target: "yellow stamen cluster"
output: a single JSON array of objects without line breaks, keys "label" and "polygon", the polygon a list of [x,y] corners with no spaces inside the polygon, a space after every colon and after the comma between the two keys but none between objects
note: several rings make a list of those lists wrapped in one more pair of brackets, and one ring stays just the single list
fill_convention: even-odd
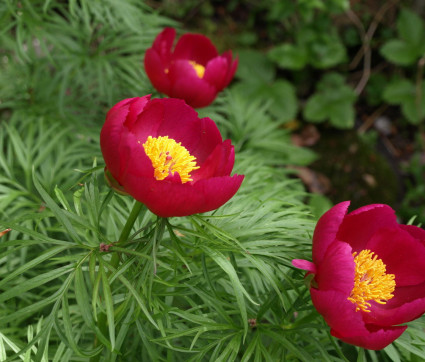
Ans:
[{"label": "yellow stamen cluster", "polygon": [[363,310],[361,311],[370,312],[368,309],[371,305],[370,300],[380,304],[386,304],[387,301],[393,297],[393,293],[396,285],[395,280],[395,274],[386,274],[386,265],[372,252],[366,249],[361,251],[359,254],[353,253],[355,265],[355,271],[354,286],[348,299],[349,300],[356,305],[356,311]]},{"label": "yellow stamen cluster", "polygon": [[163,180],[171,173],[178,172],[182,183],[185,183],[192,180],[190,177],[190,172],[200,167],[196,165],[196,158],[190,154],[188,150],[183,146],[167,136],[160,136],[156,138],[149,136],[145,143],[143,145],[146,155],[150,158],[154,171],[154,177],[158,180]]},{"label": "yellow stamen cluster", "polygon": [[203,65],[199,64],[194,61],[189,61],[189,62],[195,70],[199,78],[203,78],[205,71],[205,67]]}]

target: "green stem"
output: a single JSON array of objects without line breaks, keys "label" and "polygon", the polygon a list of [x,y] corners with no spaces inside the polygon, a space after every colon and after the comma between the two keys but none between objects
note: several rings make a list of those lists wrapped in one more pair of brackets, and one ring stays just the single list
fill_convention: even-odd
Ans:
[{"label": "green stem", "polygon": [[123,229],[119,238],[118,243],[119,244],[126,242],[133,226],[135,221],[137,218],[144,204],[138,201],[136,201],[131,212]]},{"label": "green stem", "polygon": [[[123,244],[127,241],[134,224],[142,209],[144,205],[138,201],[135,201],[135,203],[126,222],[118,240],[117,244]],[[107,332],[107,319],[105,313],[101,313],[98,318],[98,327],[101,333],[105,335]],[[115,269],[118,267],[120,259],[118,253],[113,253],[111,260],[111,266]],[[102,351],[100,353],[90,358],[90,362],[99,362],[101,357]],[[95,337],[94,342],[94,349],[99,345],[99,341],[97,337]],[[106,275],[110,276],[110,272]]]},{"label": "green stem", "polygon": [[152,250],[153,264],[154,269],[154,273],[155,275],[157,271],[156,260],[156,252],[160,242],[162,239],[166,224],[167,224],[167,218],[158,218],[158,219],[154,234]]},{"label": "green stem", "polygon": [[[135,203],[133,207],[121,233],[118,242],[115,244],[119,244],[121,245],[127,241],[135,221],[137,218],[144,205],[140,202],[139,201],[135,201]],[[119,262],[119,254],[117,253],[113,253],[111,260],[111,265],[114,269],[118,266]]]},{"label": "green stem", "polygon": [[327,332],[332,344],[333,344],[334,348],[339,356],[346,362],[350,362],[345,356],[343,353],[341,349],[335,340],[336,339],[332,336],[331,335],[329,331]]}]

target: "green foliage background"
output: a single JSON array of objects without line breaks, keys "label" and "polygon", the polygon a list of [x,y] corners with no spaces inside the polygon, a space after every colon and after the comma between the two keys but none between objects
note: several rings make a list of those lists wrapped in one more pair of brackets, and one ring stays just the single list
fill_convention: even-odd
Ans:
[{"label": "green foliage background", "polygon": [[[289,132],[281,125],[292,120],[299,111],[296,89],[292,83],[279,77],[274,62],[280,67],[288,66],[279,52],[300,58],[304,64],[319,68],[331,67],[343,61],[344,51],[332,44],[338,35],[333,31],[324,41],[339,57],[313,61],[311,54],[305,59],[289,46],[276,46],[268,58],[252,50],[240,51],[241,65],[236,83],[200,114],[215,119],[224,137],[231,138],[236,150],[235,172],[246,175],[242,188],[232,200],[215,212],[183,218],[159,219],[144,210],[136,221],[127,245],[115,245],[133,207],[133,200],[113,193],[105,184],[98,137],[107,109],[123,98],[155,93],[143,72],[143,53],[164,26],[182,26],[141,1],[7,0],[0,5],[0,230],[11,228],[11,232],[0,238],[0,361],[252,361],[320,360],[327,361],[367,360],[378,361],[423,360],[425,335],[423,318],[414,322],[399,340],[381,352],[365,351],[343,344],[330,336],[326,325],[311,305],[308,289],[303,284],[303,272],[291,268],[292,258],[310,258],[312,233],[315,220],[305,202],[310,198],[288,165],[307,165],[316,157],[312,152],[292,145]],[[321,122],[328,118],[337,128],[342,118],[310,110],[318,103],[333,101],[326,84],[341,87],[344,100],[336,105],[348,109],[355,98],[339,73],[323,77],[304,110],[307,120]],[[347,1],[333,1],[329,8],[317,0],[313,6],[301,1],[301,19],[308,24],[318,9],[325,19],[329,11],[345,9]],[[296,38],[308,54],[316,41],[308,29]],[[286,1],[274,1],[269,9],[271,16],[287,11]],[[111,245],[108,251],[102,251],[100,244]],[[320,203],[315,205],[318,215],[323,210]],[[119,255],[118,267],[112,260]]]}]

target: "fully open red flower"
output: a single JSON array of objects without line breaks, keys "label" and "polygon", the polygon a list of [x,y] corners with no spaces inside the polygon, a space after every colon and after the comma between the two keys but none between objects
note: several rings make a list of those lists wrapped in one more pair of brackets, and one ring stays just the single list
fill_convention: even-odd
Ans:
[{"label": "fully open red flower", "polygon": [[237,59],[232,60],[232,54],[230,50],[220,55],[209,39],[203,35],[188,33],[180,37],[174,49],[172,49],[176,33],[174,28],[165,28],[156,38],[152,47],[147,50],[144,58],[145,70],[154,87],[159,91],[171,97],[183,99],[193,107],[204,107],[212,103],[218,93],[228,85],[233,77],[238,65]]},{"label": "fully open red flower", "polygon": [[391,343],[403,333],[407,326],[402,324],[420,317],[425,311],[425,231],[415,226],[397,224],[395,212],[387,205],[376,204],[362,207],[346,215],[349,202],[344,202],[335,206],[321,217],[315,229],[313,239],[313,262],[296,259],[291,263],[298,268],[308,270],[308,274],[313,274],[310,291],[313,304],[331,328],[331,334],[345,342],[369,349],[379,350]]},{"label": "fully open red flower", "polygon": [[214,210],[229,200],[238,190],[243,180],[243,175],[230,176],[234,162],[234,148],[229,140],[223,141],[216,124],[209,118],[199,119],[197,113],[181,99],[158,99],[150,100],[150,95],[122,100],[108,112],[100,137],[100,143],[105,162],[107,179],[120,191],[127,193],[146,205],[151,211],[161,217],[182,216]]}]

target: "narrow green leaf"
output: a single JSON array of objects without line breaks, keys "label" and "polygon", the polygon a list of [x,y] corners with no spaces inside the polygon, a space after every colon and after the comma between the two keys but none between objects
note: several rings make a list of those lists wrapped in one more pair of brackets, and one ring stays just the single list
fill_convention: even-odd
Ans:
[{"label": "narrow green leaf", "polygon": [[47,283],[53,280],[58,278],[63,275],[71,272],[73,268],[68,265],[60,268],[49,271],[27,280],[9,289],[0,295],[0,302],[3,302],[17,296],[22,295],[26,292],[39,286]]},{"label": "narrow green leaf", "polygon": [[365,362],[366,360],[365,354],[365,350],[363,348],[359,348],[358,351],[357,362]]},{"label": "narrow green leaf", "polygon": [[97,312],[97,307],[99,290],[102,274],[99,272],[98,272],[94,281],[93,281],[92,300],[92,305],[93,315],[96,322],[98,321]]},{"label": "narrow green leaf", "polygon": [[30,269],[31,269],[47,260],[52,258],[55,255],[61,252],[67,248],[67,246],[58,246],[48,250],[44,252],[39,256],[31,260],[27,263],[15,269],[10,273],[2,280],[0,280],[0,287],[2,286],[17,276],[21,275]]},{"label": "narrow green leaf", "polygon": [[140,295],[135,289],[131,283],[122,275],[119,275],[118,278],[125,286],[135,299],[137,303],[143,312],[146,317],[152,324],[154,326],[158,329],[159,329],[159,327],[150,314],[145,304]]},{"label": "narrow green leaf", "polygon": [[[134,323],[132,321],[134,318],[134,308],[135,307],[131,306],[128,308],[128,312],[125,318],[121,321],[120,326],[121,326],[118,333],[116,340],[116,348],[119,352],[121,349],[122,345],[126,339],[126,337],[129,331],[130,331],[130,327],[134,327]],[[113,353],[112,357],[110,362],[115,362],[116,358],[118,357],[118,353]]]},{"label": "narrow green leaf", "polygon": [[54,189],[55,194],[58,199],[61,203],[65,210],[70,211],[71,211],[70,205],[69,204],[65,196],[60,188],[56,185]]},{"label": "narrow green leaf", "polygon": [[[0,331],[0,336],[1,344],[5,350],[5,344],[11,349],[12,349],[13,352],[18,353],[20,349],[17,345],[8,338]],[[19,357],[23,360],[25,358],[22,356]],[[6,352],[4,352],[5,357],[6,356]],[[2,360],[3,362],[3,359]]]},{"label": "narrow green leaf", "polygon": [[75,285],[76,297],[77,303],[81,312],[83,319],[89,328],[93,330],[96,336],[99,340],[103,344],[108,347],[108,349],[112,350],[111,343],[103,334],[95,323],[93,317],[91,313],[90,302],[86,287],[83,273],[80,266],[76,268],[75,275]]},{"label": "narrow green leaf", "polygon": [[105,305],[107,319],[109,332],[109,336],[112,350],[116,349],[115,348],[115,327],[114,308],[112,295],[107,275],[106,275],[102,259],[100,256],[99,261],[100,263],[99,268],[99,272],[101,276],[102,281],[103,293]]},{"label": "narrow green leaf", "polygon": [[81,204],[81,198],[84,193],[85,187],[82,187],[78,189],[78,190],[74,192],[73,197],[74,205],[76,212],[78,216],[83,216],[83,212]]},{"label": "narrow green leaf", "polygon": [[146,332],[149,330],[146,326],[142,327],[142,325],[138,319],[136,321],[136,325],[137,331],[147,352],[149,356],[152,361],[158,361],[161,359],[159,355],[159,352],[155,345],[151,342],[151,336]]},{"label": "narrow green leaf", "polygon": [[79,244],[81,244],[78,235],[75,230],[71,223],[65,214],[44,189],[38,180],[38,178],[33,171],[33,181],[36,188],[45,202],[46,204],[62,224],[65,228],[72,239]]},{"label": "narrow green leaf", "polygon": [[383,349],[383,350],[393,362],[401,362],[400,356],[397,350],[394,346],[395,345],[391,344],[389,345]]},{"label": "narrow green leaf", "polygon": [[0,361],[5,361],[7,357],[6,353],[6,349],[4,343],[1,333],[0,334]]},{"label": "narrow green leaf", "polygon": [[[89,358],[94,356],[98,354],[103,348],[102,344],[96,348],[92,350],[83,350],[79,347],[77,343],[78,339],[75,334],[76,326],[72,323],[70,314],[68,298],[65,294],[62,299],[62,317],[64,329],[64,334],[61,339],[70,348],[79,356],[85,358]],[[63,333],[60,326],[57,314],[55,317],[55,328],[59,335],[62,335]]]},{"label": "narrow green leaf", "polygon": [[237,303],[242,320],[242,324],[244,329],[244,339],[248,331],[248,322],[246,306],[243,294],[254,304],[258,304],[253,301],[241,283],[234,268],[230,262],[230,261],[225,258],[223,254],[215,250],[210,249],[206,247],[202,247],[209,257],[210,257],[222,268],[224,272],[228,275],[233,287]]}]

